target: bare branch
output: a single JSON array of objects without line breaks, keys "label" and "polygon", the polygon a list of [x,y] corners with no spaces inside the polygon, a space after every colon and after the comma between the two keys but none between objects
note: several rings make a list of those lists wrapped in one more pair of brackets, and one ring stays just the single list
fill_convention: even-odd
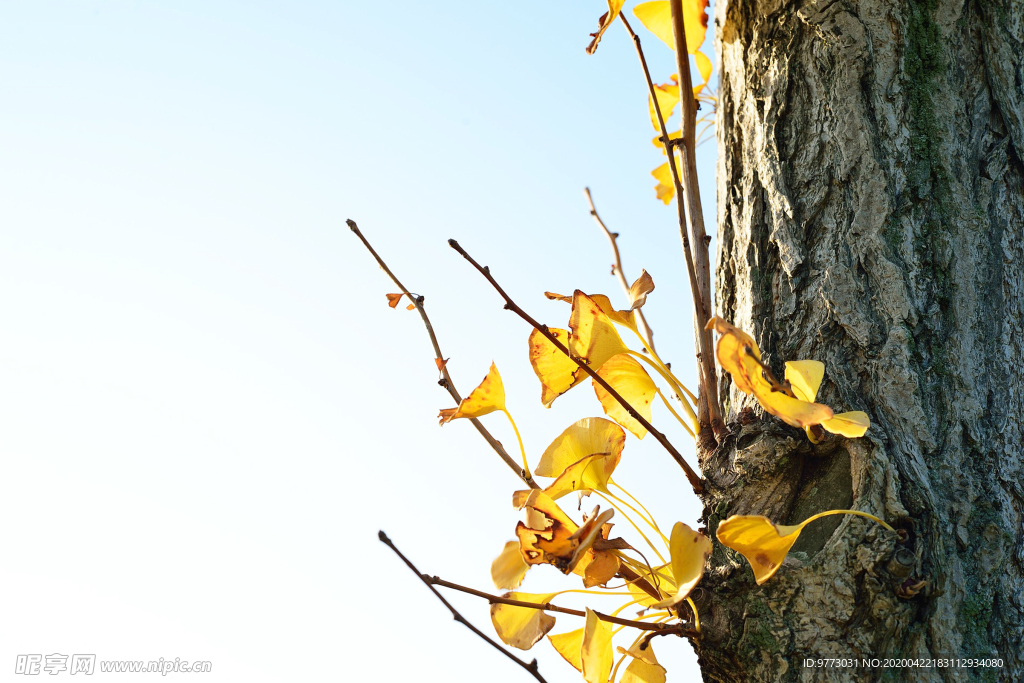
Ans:
[{"label": "bare branch", "polygon": [[[443,586],[485,599],[492,603],[496,603],[585,617],[585,611],[562,607],[549,603],[539,603],[517,600],[494,595],[441,579],[437,576],[429,577],[423,575],[423,580],[431,584]],[[610,623],[655,632],[677,633],[681,631],[680,624],[671,625],[662,623],[653,623],[637,621],[616,617],[592,610],[600,620]]]},{"label": "bare branch", "polygon": [[[661,141],[664,147],[675,190],[679,226],[694,308],[698,366],[701,370],[700,375],[701,388],[698,399],[698,420],[702,427],[701,436],[705,449],[712,449],[716,444],[715,435],[723,433],[725,428],[718,402],[717,378],[714,367],[714,356],[709,343],[707,350],[703,341],[711,339],[710,332],[703,330],[710,316],[710,290],[708,285],[707,304],[698,277],[698,268],[694,260],[694,252],[702,253],[707,261],[706,243],[702,240],[697,250],[692,249],[687,224],[683,184],[675,161],[674,150],[677,142],[670,139],[667,127],[659,107],[655,87],[642,48],[639,36],[634,32],[624,14],[619,14],[622,22],[633,41],[642,66],[661,132]],[[686,89],[680,84],[680,101],[693,100],[683,93],[692,93],[692,87]],[[683,50],[686,79],[690,82],[688,57]],[[692,140],[682,140],[682,144],[692,146]],[[702,428],[710,424],[712,428],[710,432]]]},{"label": "bare branch", "polygon": [[660,431],[655,428],[637,411],[603,378],[584,360],[572,355],[567,348],[550,331],[548,327],[537,322],[515,303],[504,291],[491,275],[488,267],[479,265],[454,239],[449,239],[449,245],[459,253],[483,275],[505,301],[504,308],[512,311],[532,326],[575,363],[606,391],[663,446],[682,468],[695,493],[700,494],[704,491],[703,481],[690,466],[683,457]]},{"label": "bare branch", "polygon": [[464,625],[485,641],[529,672],[539,683],[547,683],[538,670],[538,664],[536,658],[528,664],[505,649],[469,622],[435,589],[430,580],[415,567],[397,548],[382,529],[378,535],[380,540],[399,556],[402,560],[425,584],[444,605],[449,609],[455,620]]},{"label": "bare branch", "polygon": [[[590,213],[609,240],[615,260],[614,271],[627,295],[629,296],[630,284],[623,270],[620,253],[617,243],[618,233],[611,232],[600,217],[594,204],[589,188],[585,188],[585,193],[590,209]],[[647,322],[642,309],[635,310],[649,348],[654,352],[653,332]]]},{"label": "bare branch", "polygon": [[[393,282],[417,309],[429,336],[442,378],[438,384],[447,390],[458,404],[462,399],[449,374],[433,328],[424,308],[424,297],[412,295],[392,272],[363,235],[354,220],[348,219],[346,223]],[[533,479],[507,452],[499,441],[493,437],[477,418],[470,418],[470,421],[488,443],[508,466],[531,488],[539,489],[539,486]]]},{"label": "bare branch", "polygon": [[[701,397],[707,401],[708,414],[715,434],[720,435],[726,431],[719,404],[714,357],[712,332],[705,329],[711,311],[710,260],[707,247],[709,242],[705,229],[697,173],[695,150],[696,101],[692,94],[693,90],[682,5],[681,0],[669,0],[676,51],[676,62],[680,81],[681,129],[684,152],[682,168],[685,194],[676,196],[681,214],[683,205],[688,220],[702,310],[698,312],[695,328],[704,390]],[[681,225],[681,231],[685,245],[685,228]]]}]

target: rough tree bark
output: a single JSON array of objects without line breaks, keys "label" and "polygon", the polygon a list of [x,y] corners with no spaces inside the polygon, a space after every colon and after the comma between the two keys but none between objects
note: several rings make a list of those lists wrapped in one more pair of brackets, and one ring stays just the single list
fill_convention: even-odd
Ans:
[{"label": "rough tree bark", "polygon": [[[840,410],[867,410],[873,422],[866,438],[811,445],[802,433],[764,415],[756,404],[721,378],[733,436],[701,462],[711,486],[704,502],[709,531],[731,513],[764,514],[781,523],[795,523],[821,510],[852,507],[877,514],[911,531],[905,567],[894,561],[894,537],[864,518],[830,517],[808,528],[778,575],[758,588],[744,559],[719,547],[703,584],[702,617],[706,634],[697,648],[705,681],[834,680],[1017,680],[1024,670],[1024,439],[1024,54],[1024,0],[727,0],[715,10],[720,58],[718,313],[753,334],[780,377],[784,360],[817,358],[827,365],[819,400]],[[1004,669],[812,669],[801,666],[804,657],[886,657],[922,658],[1000,657]],[[928,581],[916,598],[898,598],[896,588],[906,579]]]}]

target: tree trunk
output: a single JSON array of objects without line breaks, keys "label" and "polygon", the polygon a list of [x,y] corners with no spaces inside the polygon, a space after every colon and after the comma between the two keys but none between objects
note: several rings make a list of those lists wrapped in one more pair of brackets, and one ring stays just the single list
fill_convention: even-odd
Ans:
[{"label": "tree trunk", "polygon": [[[819,400],[838,411],[867,410],[873,424],[863,439],[831,438],[819,445],[765,413],[723,375],[722,394],[734,435],[701,462],[711,485],[704,501],[708,530],[732,514],[763,514],[779,523],[794,524],[821,510],[851,508],[871,512],[910,532],[904,545],[871,521],[846,515],[826,518],[809,526],[777,575],[758,587],[744,558],[719,546],[705,577],[701,614],[705,635],[697,648],[705,681],[834,680],[1015,680],[1024,670],[1024,445],[1021,424],[1024,401],[1024,0],[820,1],[722,0],[716,12],[720,55],[718,313],[754,336],[779,377],[785,360],[819,359],[827,366]],[[805,668],[804,658],[1001,658],[1003,668],[916,668]],[[915,597],[899,596],[897,588],[927,581]]]}]

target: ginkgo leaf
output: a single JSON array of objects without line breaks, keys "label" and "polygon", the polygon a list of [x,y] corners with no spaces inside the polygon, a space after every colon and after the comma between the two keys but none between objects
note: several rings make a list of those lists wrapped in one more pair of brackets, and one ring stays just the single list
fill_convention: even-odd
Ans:
[{"label": "ginkgo leaf", "polygon": [[719,523],[716,536],[722,544],[741,553],[750,563],[757,585],[763,584],[775,574],[806,524],[810,522],[813,518],[794,526],[775,525],[765,516],[753,516],[735,515]]},{"label": "ginkgo leaf", "polygon": [[493,361],[488,373],[482,382],[472,391],[468,397],[462,400],[457,408],[451,409],[442,409],[439,414],[440,423],[445,424],[453,419],[479,417],[495,411],[505,409],[505,395],[502,380]]},{"label": "ginkgo leaf", "polygon": [[569,565],[573,558],[573,553],[579,545],[578,540],[572,538],[579,528],[557,505],[547,494],[538,490],[515,492],[512,503],[517,507],[525,508],[527,515],[527,523],[519,522],[515,530],[524,559],[530,565],[546,563],[557,567],[566,574],[571,571]]},{"label": "ginkgo leaf", "polygon": [[[541,402],[544,406],[549,408],[555,399],[585,379],[585,375],[577,376],[580,367],[547,339],[540,331],[535,329],[529,335],[529,357],[531,365],[542,386]],[[568,331],[556,328],[547,328],[562,343],[567,345],[569,338]]]},{"label": "ginkgo leaf", "polygon": [[586,495],[595,490],[607,494],[607,482],[620,461],[620,453],[603,454],[597,453],[584,458],[565,469],[553,483],[543,490],[554,500],[575,492]]},{"label": "ginkgo leaf", "polygon": [[[666,44],[670,49],[675,50],[675,43],[672,27],[671,11],[667,0],[641,3],[634,8],[633,13],[644,25],[648,29]],[[683,11],[684,29],[686,34],[687,52],[691,54],[696,53],[704,41],[707,28],[708,18],[706,11],[708,7],[708,0],[683,0],[682,5]]]},{"label": "ginkgo leaf", "polygon": [[693,530],[687,525],[678,521],[673,528],[670,540],[671,561],[670,566],[676,589],[669,597],[654,604],[656,608],[670,607],[682,602],[699,582],[703,575],[705,563],[712,551],[712,544],[709,538]]},{"label": "ginkgo leaf", "polygon": [[[672,175],[667,161],[652,171],[651,174],[658,182],[655,187],[657,198],[667,205],[670,203],[675,195],[675,187]],[[681,155],[675,155],[677,170],[682,178],[681,161]]]},{"label": "ginkgo leaf", "polygon": [[824,364],[819,361],[809,360],[803,361],[789,361],[785,363],[785,379],[789,382],[796,397],[805,401],[814,402],[824,375]]},{"label": "ginkgo leaf", "polygon": [[[595,552],[591,549],[588,554],[589,560],[583,568],[583,584],[585,588],[604,585],[618,574],[620,567],[620,560],[612,552],[602,551]],[[582,559],[577,568],[584,563]]]},{"label": "ginkgo leaf", "polygon": [[665,683],[667,670],[659,664],[650,643],[645,649],[641,649],[638,644],[628,651],[618,647],[618,652],[626,654],[633,658],[620,679],[620,683]]},{"label": "ginkgo leaf", "polygon": [[851,411],[835,415],[832,419],[823,421],[820,426],[832,433],[841,435],[850,438],[857,438],[862,437],[870,426],[870,420],[868,414],[862,411]]},{"label": "ginkgo leaf", "polygon": [[[637,330],[637,324],[635,315],[633,310],[616,310],[606,295],[600,294],[589,295],[593,301],[597,303],[602,312],[614,323],[624,326],[635,331]],[[550,300],[557,300],[572,304],[573,297],[549,292],[544,292],[545,296]]]},{"label": "ginkgo leaf", "polygon": [[695,62],[704,82],[699,86],[694,86],[694,95],[696,96],[703,87],[709,82],[713,67],[711,60],[702,52],[696,51],[691,53],[694,56]]},{"label": "ginkgo leaf", "polygon": [[607,0],[608,11],[599,18],[599,27],[597,32],[591,34],[592,40],[585,50],[589,54],[594,54],[603,35],[609,26],[617,19],[625,0]]},{"label": "ginkgo leaf", "polygon": [[793,426],[802,428],[821,423],[833,417],[832,410],[827,406],[794,398],[772,386],[764,376],[759,348],[749,335],[716,316],[709,320],[707,329],[715,329],[720,335],[716,351],[717,358],[724,369],[729,372],[738,389],[755,396],[765,410]]},{"label": "ginkgo leaf", "polygon": [[648,272],[644,269],[641,274],[631,285],[628,291],[628,295],[630,300],[630,305],[627,310],[632,311],[641,307],[645,304],[647,296],[656,288],[653,279]]},{"label": "ginkgo leaf", "polygon": [[[646,607],[650,607],[660,600],[650,595],[641,588],[632,583],[628,583],[627,588],[639,606]],[[664,592],[669,595],[674,593],[674,585],[667,585],[667,579],[657,580],[644,576],[652,586],[658,585],[659,590]]]},{"label": "ginkgo leaf", "polygon": [[[493,603],[490,609],[491,620],[497,634],[505,644],[523,650],[528,650],[539,640],[552,629],[556,621],[554,617],[539,609],[499,603]],[[539,594],[508,592],[503,595],[504,598],[543,605],[549,602],[556,594]]]},{"label": "ginkgo leaf", "polygon": [[546,636],[556,651],[571,665],[579,671],[582,671],[582,666],[581,651],[585,628],[581,628],[569,632]]},{"label": "ginkgo leaf", "polygon": [[625,444],[625,434],[622,428],[609,420],[599,417],[583,418],[566,429],[554,439],[544,452],[535,470],[535,474],[547,477],[558,477],[571,465],[589,455],[598,454],[620,454]]},{"label": "ginkgo leaf", "polygon": [[403,293],[387,293],[386,296],[388,303],[389,307],[396,308],[399,302],[404,295]]},{"label": "ginkgo leaf", "polygon": [[508,590],[519,587],[526,573],[530,567],[522,557],[519,541],[510,541],[505,544],[501,553],[491,564],[491,578],[496,588]]},{"label": "ginkgo leaf", "polygon": [[606,683],[611,672],[614,655],[612,647],[613,629],[598,618],[595,612],[586,608],[586,620],[581,648],[581,668],[584,680],[588,683]]},{"label": "ginkgo leaf", "polygon": [[576,544],[566,573],[573,570],[583,558],[586,551],[590,550],[596,540],[601,537],[602,528],[614,514],[614,508],[601,513],[599,507],[595,507],[590,516],[585,519],[584,524],[568,539]]},{"label": "ginkgo leaf", "polygon": [[[580,290],[575,290],[573,298],[572,310],[569,325],[571,331],[568,349],[575,356],[586,361],[590,368],[596,371],[610,358],[620,353],[624,353],[628,350],[608,316],[595,301]],[[585,375],[581,369],[579,376]]]},{"label": "ginkgo leaf", "polygon": [[[674,74],[670,77],[673,82],[654,85],[654,90],[657,101],[658,110],[656,112],[654,101],[649,94],[648,98],[649,112],[653,128],[660,133],[662,121],[669,122],[675,107],[679,104],[680,98],[678,80],[678,75]],[[661,144],[656,137],[656,144]],[[661,115],[661,121],[658,116],[659,111]]]},{"label": "ginkgo leaf", "polygon": [[[597,374],[603,379],[645,419],[650,423],[652,419],[651,404],[657,392],[657,386],[643,367],[633,358],[624,353],[607,360]],[[600,385],[594,380],[593,387],[605,413],[641,440],[646,434],[648,430],[638,421],[629,414],[627,410]]]}]

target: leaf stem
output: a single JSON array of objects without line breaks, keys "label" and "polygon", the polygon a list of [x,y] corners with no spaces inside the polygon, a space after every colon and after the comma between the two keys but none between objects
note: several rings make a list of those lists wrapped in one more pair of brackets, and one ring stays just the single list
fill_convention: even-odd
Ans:
[{"label": "leaf stem", "polygon": [[[659,551],[639,527],[631,518],[630,516],[620,509],[619,512],[637,532],[654,552],[663,563],[666,562]],[[603,498],[610,504],[614,506],[614,504],[612,500],[599,491],[594,490],[594,493]]]},{"label": "leaf stem", "polygon": [[671,404],[659,389],[657,392],[666,406],[676,419],[691,436],[695,438],[695,434],[692,430],[678,414],[671,405]]},{"label": "leaf stem", "polygon": [[876,522],[889,531],[895,532],[894,528],[881,519],[869,513],[855,510],[830,510],[816,514],[805,520],[799,526],[802,528],[811,522],[826,516],[840,514],[847,514],[854,515],[870,519]]},{"label": "leaf stem", "polygon": [[527,457],[520,433],[508,409],[502,408],[502,411],[506,416],[511,424],[517,438],[523,461],[523,471],[526,479],[532,480],[532,476],[529,469]]}]

